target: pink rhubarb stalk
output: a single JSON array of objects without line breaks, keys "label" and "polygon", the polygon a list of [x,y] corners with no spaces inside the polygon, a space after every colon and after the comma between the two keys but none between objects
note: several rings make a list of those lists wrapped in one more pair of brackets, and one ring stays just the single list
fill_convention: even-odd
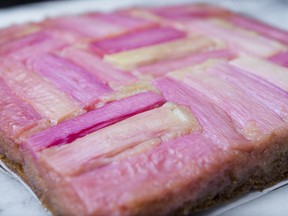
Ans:
[{"label": "pink rhubarb stalk", "polygon": [[161,61],[166,60],[179,58],[191,54],[202,52],[206,50],[219,48],[223,46],[222,44],[218,44],[213,40],[201,35],[191,35],[189,38],[179,39],[167,42],[146,47],[136,48],[138,49],[129,50],[122,52],[104,56],[104,60],[115,65],[116,66],[123,69],[129,69]]},{"label": "pink rhubarb stalk", "polygon": [[38,24],[30,23],[31,24],[14,25],[10,27],[2,29],[0,29],[0,44],[2,45],[9,42],[16,40],[21,37],[24,37],[28,35],[32,34],[41,30],[41,28]]},{"label": "pink rhubarb stalk", "polygon": [[186,111],[170,103],[159,108],[140,113],[110,126],[104,128],[76,140],[70,144],[59,147],[55,147],[42,151],[40,157],[47,162],[52,169],[63,174],[70,174],[79,173],[98,165],[98,159],[109,157],[112,157],[126,150],[153,140],[159,144],[163,141],[171,140],[185,134],[188,134],[198,129],[198,124],[193,117]]},{"label": "pink rhubarb stalk", "polygon": [[187,74],[182,79],[186,84],[195,88],[200,91],[207,96],[216,104],[224,110],[232,119],[238,131],[242,133],[247,139],[255,141],[260,140],[270,134],[274,131],[284,126],[284,122],[280,118],[280,117],[268,108],[264,106],[259,102],[254,100],[253,98],[230,83],[224,80],[221,80],[218,76],[211,73],[207,70],[199,70],[191,68],[192,69],[187,69]]},{"label": "pink rhubarb stalk", "polygon": [[235,24],[240,27],[256,32],[262,35],[272,39],[277,40],[287,45],[288,45],[288,32],[284,30],[274,27],[270,25],[248,17],[235,14],[237,15],[233,15],[229,18],[233,24]]},{"label": "pink rhubarb stalk", "polygon": [[176,39],[184,38],[186,35],[186,33],[170,27],[155,27],[157,28],[152,28],[140,31],[138,31],[112,38],[105,39],[100,41],[93,42],[91,45],[92,49],[98,53],[103,54],[111,54],[120,52],[133,49],[147,46],[151,45],[165,42]]},{"label": "pink rhubarb stalk", "polygon": [[[98,168],[69,179],[67,189],[72,188],[80,198],[84,205],[86,214],[109,215],[127,215],[132,211],[136,213],[140,203],[146,205],[153,203],[158,200],[163,200],[169,193],[169,198],[172,202],[166,207],[167,213],[173,209],[177,209],[180,204],[197,195],[201,187],[199,188],[200,183],[203,182],[203,177],[211,176],[215,171],[220,173],[222,163],[225,159],[226,155],[208,140],[198,134],[183,136],[177,139],[162,144],[151,151],[146,153]],[[228,184],[228,179],[222,182],[222,186]],[[219,190],[219,184],[218,188],[214,187],[213,190]],[[188,191],[186,185],[190,185]],[[179,196],[179,192],[184,196]]]},{"label": "pink rhubarb stalk", "polygon": [[100,58],[86,51],[79,49],[71,47],[66,49],[62,52],[62,53],[64,57],[69,59],[78,65],[82,67],[88,71],[92,74],[98,79],[102,81],[103,83],[107,84],[111,87],[116,87],[133,83],[136,79],[131,73],[125,72],[115,68],[111,65],[105,62]]},{"label": "pink rhubarb stalk", "polygon": [[246,142],[244,138],[237,132],[234,126],[231,118],[222,110],[214,104],[204,95],[198,91],[193,88],[186,86],[185,84],[171,78],[163,77],[165,78],[160,78],[154,81],[155,86],[161,91],[166,99],[177,104],[183,105],[188,107],[195,116],[199,123],[202,128],[202,132],[205,137],[212,140],[216,144],[221,148],[226,149],[232,147],[238,146]]},{"label": "pink rhubarb stalk", "polygon": [[273,55],[281,51],[287,50],[285,46],[277,41],[270,40],[260,35],[255,34],[251,34],[251,32],[246,31],[242,29],[236,27],[230,23],[223,20],[211,20],[207,21],[199,20],[195,20],[197,21],[187,22],[188,29],[192,32],[199,32],[205,34],[209,36],[215,37],[228,43],[229,46],[235,51],[241,53],[249,54],[265,58]]},{"label": "pink rhubarb stalk", "polygon": [[91,74],[84,69],[74,64],[70,61],[58,56],[50,54],[46,54],[39,58],[35,58],[31,59],[28,63],[29,68],[34,71],[41,75],[50,81],[60,89],[64,91],[67,94],[71,96],[78,102],[85,107],[89,107],[93,106],[101,95],[110,91],[110,88],[98,80]]},{"label": "pink rhubarb stalk", "polygon": [[61,48],[65,46],[67,44],[66,43],[60,40],[55,39],[50,35],[46,32],[42,31],[44,32],[37,32],[14,40],[10,42],[6,43],[0,47],[0,56],[4,56],[7,55],[11,56],[17,60],[26,60],[27,58],[36,57],[47,52],[56,50]]},{"label": "pink rhubarb stalk", "polygon": [[148,92],[146,93],[141,93],[118,101],[110,103],[102,107],[61,123],[39,133],[34,135],[25,142],[25,148],[32,149],[34,152],[41,151],[46,148],[57,145],[62,144],[72,143],[75,139],[80,138],[95,131],[136,114],[142,112],[149,110],[161,105],[165,102],[164,98],[157,94]]},{"label": "pink rhubarb stalk", "polygon": [[78,33],[85,37],[100,38],[101,38],[125,32],[125,28],[111,22],[106,22],[100,19],[94,19],[88,16],[80,15],[82,16],[71,16],[63,17],[56,19],[52,20],[51,24],[63,29],[70,30],[70,31]]},{"label": "pink rhubarb stalk", "polygon": [[6,67],[1,67],[0,73],[7,83],[11,89],[33,107],[41,116],[50,120],[52,124],[56,124],[65,119],[73,116],[80,113],[80,106],[72,101],[69,97],[49,83],[44,80],[36,74],[29,71],[21,65],[17,65],[13,62],[7,62],[5,63]]},{"label": "pink rhubarb stalk", "polygon": [[166,60],[155,63],[137,68],[136,71],[139,71],[144,74],[150,74],[154,76],[155,77],[159,77],[169,72],[183,68],[195,65],[203,62],[209,59],[221,59],[225,60],[226,59],[228,60],[234,57],[234,54],[230,51],[226,49],[224,50],[206,51],[191,55],[181,58],[173,60]]},{"label": "pink rhubarb stalk", "polygon": [[263,59],[252,57],[245,56],[247,57],[242,57],[234,59],[229,63],[239,68],[241,68],[253,76],[256,76],[261,78],[271,83],[288,92],[288,69],[286,68]]},{"label": "pink rhubarb stalk", "polygon": [[275,63],[283,66],[288,68],[288,51],[284,52],[281,52],[269,58],[269,60],[270,60]]},{"label": "pink rhubarb stalk", "polygon": [[114,23],[112,24],[120,26],[124,28],[128,31],[133,31],[142,29],[150,27],[157,26],[157,24],[149,20],[141,19],[143,18],[134,17],[124,12],[113,12],[115,13],[104,14],[94,13],[88,14],[88,16],[101,21],[109,23]]},{"label": "pink rhubarb stalk", "polygon": [[37,124],[41,118],[39,114],[28,104],[15,95],[7,85],[4,80],[0,77],[0,99],[1,97],[0,104],[0,128],[1,134],[3,133],[9,136],[14,138],[18,136],[22,133],[31,128]]},{"label": "pink rhubarb stalk", "polygon": [[277,87],[269,83],[264,81],[257,77],[249,77],[245,71],[227,64],[222,64],[218,65],[214,68],[209,69],[211,72],[216,75],[220,78],[228,81],[236,87],[240,89],[245,92],[256,100],[260,102],[278,115],[288,124],[288,93]]},{"label": "pink rhubarb stalk", "polygon": [[200,19],[212,17],[216,16],[216,17],[229,15],[231,12],[222,8],[208,5],[199,4],[197,5],[187,5],[171,6],[156,8],[150,11],[161,17],[171,20],[176,21],[174,20],[181,21],[182,21],[200,18]]}]

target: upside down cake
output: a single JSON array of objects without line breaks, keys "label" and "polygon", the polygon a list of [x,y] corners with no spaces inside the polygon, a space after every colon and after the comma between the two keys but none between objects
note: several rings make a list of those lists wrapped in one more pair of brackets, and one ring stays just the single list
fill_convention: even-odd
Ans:
[{"label": "upside down cake", "polygon": [[214,6],[196,4],[153,8],[133,8],[107,13],[91,13],[47,19],[41,22],[14,26],[0,30],[0,149],[2,160],[28,184],[47,208],[55,215],[131,216],[136,215],[187,215],[253,190],[261,190],[288,176],[288,33],[243,15]]}]

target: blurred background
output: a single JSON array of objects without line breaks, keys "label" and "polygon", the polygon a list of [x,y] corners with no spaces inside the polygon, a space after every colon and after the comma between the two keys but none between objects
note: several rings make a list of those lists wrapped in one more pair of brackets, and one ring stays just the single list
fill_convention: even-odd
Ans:
[{"label": "blurred background", "polygon": [[[0,7],[7,7],[19,5],[24,4],[37,2],[50,1],[58,1],[56,0],[1,0],[0,3]],[[288,3],[288,0],[271,0],[275,2],[275,3],[279,2]],[[256,1],[261,3],[261,1],[267,1],[265,0],[245,0],[248,1]],[[237,2],[246,1],[244,0],[233,0],[231,1]],[[102,1],[100,0],[89,0],[92,1]],[[120,0],[114,0],[117,1],[122,1]],[[215,0],[213,1],[217,2],[217,0]],[[169,1],[170,0],[166,1],[169,2]],[[202,0],[198,0],[200,1]]]},{"label": "blurred background", "polygon": [[94,10],[110,11],[116,8],[123,8],[131,6],[151,6],[175,4],[201,2],[216,4],[226,7],[235,11],[247,14],[274,25],[288,30],[288,0],[57,0],[53,1],[45,0],[0,0],[0,27],[4,27],[13,24],[23,23],[29,21],[39,21],[46,17],[51,17],[68,14],[74,14],[81,13],[85,11],[96,11]]},{"label": "blurred background", "polygon": [[35,2],[46,1],[44,0],[5,0],[7,1],[3,0],[1,1],[0,2],[0,7],[8,7],[15,6],[23,4],[31,3]]},{"label": "blurred background", "polygon": [[0,0],[0,28],[29,21],[39,21],[45,18],[68,14],[77,14],[89,11],[109,11],[114,10],[117,8],[123,8],[131,6],[151,6],[175,4],[201,2],[210,3],[220,5],[240,13],[244,13],[268,23],[288,30],[288,0],[212,0],[56,0]]}]

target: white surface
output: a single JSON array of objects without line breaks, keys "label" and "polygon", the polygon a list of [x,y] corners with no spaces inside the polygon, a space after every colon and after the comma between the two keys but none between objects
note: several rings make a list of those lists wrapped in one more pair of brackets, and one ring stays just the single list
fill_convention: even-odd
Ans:
[{"label": "white surface", "polygon": [[[126,7],[134,5],[159,5],[186,2],[196,2],[185,0],[126,0],[101,0],[79,1],[75,0],[70,2],[64,1],[50,2],[9,9],[0,9],[0,26],[2,27],[17,23],[21,23],[29,21],[37,21],[47,17],[66,14],[73,14],[88,11],[102,10],[109,11],[121,7]],[[213,210],[200,215],[211,216],[219,215],[223,216],[277,216],[288,216],[288,206],[286,203],[288,199],[288,186],[286,186],[255,199],[256,196],[263,195],[260,193],[252,194],[234,202],[227,206]],[[47,216],[48,214],[39,204],[38,202],[21,183],[10,177],[0,168],[0,216]],[[277,26],[288,29],[288,1],[284,0],[222,0],[218,1],[206,0],[200,2],[210,2],[220,4],[236,11],[243,12],[262,20]],[[237,207],[223,213],[223,211],[236,206]],[[254,199],[245,204],[242,203]]]},{"label": "white surface", "polygon": [[[39,203],[28,189],[26,188],[10,174],[0,168],[0,197],[1,195],[0,202],[0,215],[3,216],[24,216],[22,215],[29,216],[50,216]],[[0,164],[1,166],[1,161]]]},{"label": "white surface", "polygon": [[244,205],[237,207],[221,215],[222,216],[276,216],[287,216],[288,214],[287,197],[288,199],[288,186],[286,186],[279,189],[252,201],[249,202]]}]

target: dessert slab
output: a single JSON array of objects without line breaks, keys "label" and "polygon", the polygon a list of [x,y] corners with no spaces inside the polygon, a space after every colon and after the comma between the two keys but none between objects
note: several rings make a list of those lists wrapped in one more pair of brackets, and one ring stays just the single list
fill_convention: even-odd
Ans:
[{"label": "dessert slab", "polygon": [[[193,189],[196,197],[205,192],[211,174],[220,180],[219,184],[225,188],[231,186],[231,171],[236,171],[236,182],[252,174],[241,166],[250,156],[251,151],[255,156],[250,163],[251,169],[261,168],[262,161],[284,159],[285,157],[276,157],[280,148],[285,151],[286,127],[286,104],[287,79],[285,66],[286,32],[252,22],[257,27],[248,25],[245,18],[215,7],[193,5],[183,7],[152,9],[138,9],[124,10],[110,14],[91,14],[45,21],[39,25],[34,24],[4,31],[2,51],[3,55],[1,89],[3,100],[3,129],[8,141],[15,140],[16,150],[3,144],[3,151],[9,160],[26,166],[25,176],[31,171],[35,182],[30,184],[39,189],[44,178],[44,188],[50,188],[48,193],[55,193],[50,208],[61,208],[54,211],[63,211],[65,201],[56,201],[73,198],[66,203],[72,203],[74,198],[63,194],[70,193],[69,184],[73,185],[84,204],[84,210],[79,206],[79,213],[92,214],[139,214],[137,200],[141,203],[156,197],[163,202],[167,192],[179,202],[179,190],[187,188],[186,183],[199,186],[204,182],[203,189]],[[148,173],[134,173],[131,188],[127,188],[126,166],[132,167],[140,161],[139,169]],[[108,190],[114,189],[124,196],[117,205]],[[103,183],[103,195],[97,197],[93,190]],[[99,30],[88,26],[94,22],[107,24]],[[106,210],[100,203],[107,198],[113,204]],[[212,182],[208,193],[217,193],[218,188],[212,189],[216,182]],[[41,180],[37,180],[34,171],[38,172]],[[140,190],[151,189],[147,195]],[[207,176],[207,182],[197,180]],[[271,155],[265,156],[264,151],[271,151]],[[149,211],[153,210],[153,205],[148,203]],[[169,211],[172,204],[161,211]],[[266,166],[268,174],[272,165]],[[123,178],[123,188],[118,187]],[[125,174],[117,174],[122,168]],[[153,167],[148,168],[152,158]],[[115,174],[116,182],[110,179]],[[133,196],[133,187],[138,196]],[[166,187],[161,188],[161,180]],[[226,170],[230,176],[225,176]],[[175,173],[169,172],[180,169]]]}]

